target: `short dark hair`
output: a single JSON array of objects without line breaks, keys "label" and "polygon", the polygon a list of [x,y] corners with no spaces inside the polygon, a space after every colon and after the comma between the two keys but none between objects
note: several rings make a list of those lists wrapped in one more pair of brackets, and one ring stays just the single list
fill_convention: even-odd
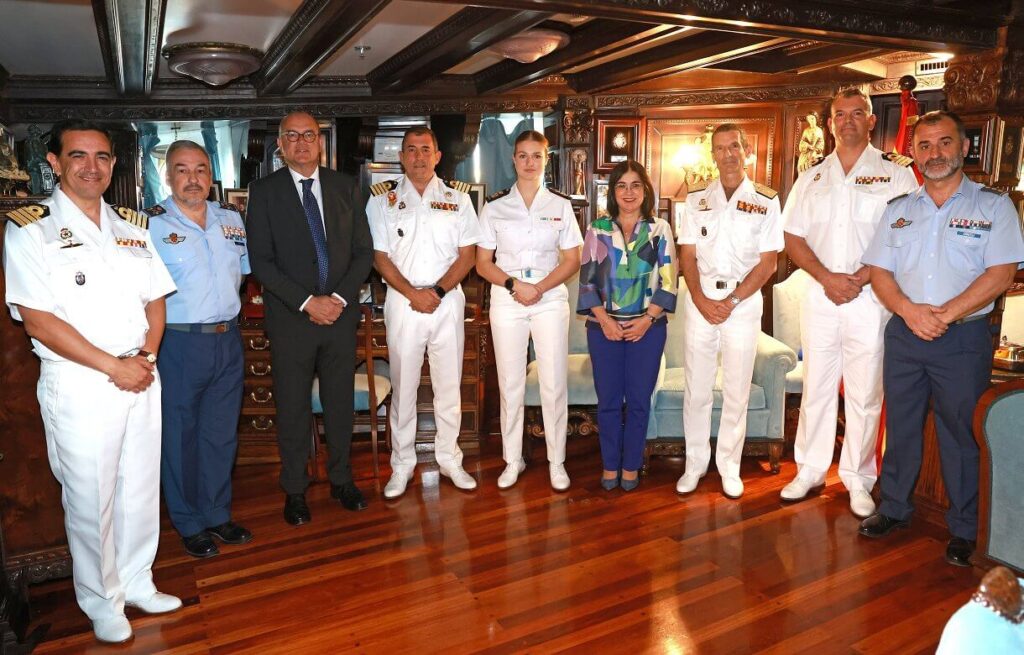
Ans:
[{"label": "short dark hair", "polygon": [[539,143],[547,149],[549,142],[545,135],[535,130],[526,130],[517,136],[514,141],[514,150],[522,142],[527,141],[531,141]]},{"label": "short dark hair", "polygon": [[193,150],[197,150],[201,152],[210,160],[209,153],[200,145],[192,140],[182,140],[176,140],[169,145],[165,154],[165,161],[170,161],[173,154],[181,150],[185,150],[189,149]]},{"label": "short dark hair", "polygon": [[871,99],[869,95],[859,87],[855,86],[850,86],[841,88],[835,92],[829,102],[831,114],[831,108],[839,98],[849,98],[856,97],[861,99],[865,102],[869,115],[873,113],[873,107]]},{"label": "short dark hair", "polygon": [[647,172],[641,164],[633,160],[626,160],[616,165],[611,172],[609,178],[609,191],[607,199],[607,210],[613,219],[618,218],[619,210],[615,195],[615,187],[624,175],[631,171],[638,175],[644,187],[644,198],[641,205],[641,218],[650,219],[654,218],[655,196],[653,185]]},{"label": "short dark hair", "polygon": [[83,119],[71,119],[58,122],[52,127],[48,144],[48,151],[59,157],[63,149],[63,138],[65,133],[71,131],[93,131],[101,133],[107,140],[110,145],[111,151],[113,151],[113,141],[112,134],[106,126],[100,123]]},{"label": "short dark hair", "polygon": [[430,135],[435,150],[439,150],[438,140],[434,131],[430,128],[426,126],[414,126],[405,130],[402,139],[402,148],[404,148],[406,141],[409,136],[417,136]]},{"label": "short dark hair", "polygon": [[719,125],[715,128],[712,134],[712,143],[715,136],[723,133],[736,131],[740,137],[740,142],[745,151],[749,151],[749,144],[745,130],[736,123],[727,122]]},{"label": "short dark hair", "polygon": [[956,126],[961,142],[967,138],[965,125],[962,120],[956,113],[945,110],[934,110],[921,115],[914,126],[927,125],[933,125],[938,123],[944,119],[950,119]]}]

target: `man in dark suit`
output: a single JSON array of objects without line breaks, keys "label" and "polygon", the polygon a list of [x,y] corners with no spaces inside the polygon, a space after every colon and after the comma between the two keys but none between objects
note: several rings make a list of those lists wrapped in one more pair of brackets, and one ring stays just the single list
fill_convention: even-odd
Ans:
[{"label": "man in dark suit", "polygon": [[295,112],[286,116],[280,126],[278,145],[287,167],[250,184],[247,214],[248,246],[252,271],[264,286],[267,331],[273,345],[271,354],[281,467],[280,482],[286,494],[284,517],[293,526],[312,520],[305,498],[311,414],[311,389],[314,375],[318,375],[329,457],[328,468],[332,496],[350,511],[366,509],[366,499],[353,483],[349,457],[353,417],[353,389],[359,292],[371,269],[373,250],[362,197],[355,179],[320,166],[320,131],[317,121],[307,112]]}]

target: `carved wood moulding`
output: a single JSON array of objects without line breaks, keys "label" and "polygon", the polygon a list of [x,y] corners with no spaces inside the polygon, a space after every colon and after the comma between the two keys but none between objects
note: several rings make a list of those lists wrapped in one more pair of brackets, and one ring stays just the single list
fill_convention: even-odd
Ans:
[{"label": "carved wood moulding", "polygon": [[572,111],[568,110],[564,112],[562,120],[562,126],[566,144],[587,144],[591,141],[594,123],[594,116],[592,111],[588,109],[580,109]]},{"label": "carved wood moulding", "polygon": [[[878,80],[870,83],[869,88],[869,93],[873,95],[877,94],[898,93],[902,91],[899,85],[899,78],[887,78],[882,80]],[[915,91],[942,89],[944,85],[944,79],[942,74],[935,74],[933,75],[926,75],[916,76],[917,84]]]},{"label": "carved wood moulding", "polygon": [[831,84],[795,86],[691,91],[672,93],[609,95],[596,95],[596,105],[598,109],[607,108],[619,109],[658,106],[685,106],[787,101],[811,98],[830,97],[837,89],[837,85]]},{"label": "carved wood moulding", "polygon": [[1003,52],[995,51],[974,55],[957,56],[953,59],[944,76],[947,103],[951,111],[963,113],[994,111],[998,100],[1003,69]]},{"label": "carved wood moulding", "polygon": [[27,584],[35,584],[49,580],[69,577],[72,573],[71,557],[67,547],[63,546],[42,551],[9,557],[6,562],[6,570],[11,585],[17,587],[23,578]]}]

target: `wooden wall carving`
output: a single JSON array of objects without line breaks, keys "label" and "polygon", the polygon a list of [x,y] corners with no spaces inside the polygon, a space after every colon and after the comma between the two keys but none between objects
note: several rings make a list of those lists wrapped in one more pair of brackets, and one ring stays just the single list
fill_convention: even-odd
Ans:
[{"label": "wooden wall carving", "polygon": [[800,86],[745,88],[709,91],[685,91],[674,93],[609,95],[599,95],[594,98],[598,109],[652,107],[662,107],[720,105],[742,103],[756,103],[777,102],[819,97],[830,97],[837,89],[838,85],[828,84],[817,84]]},{"label": "wooden wall carving", "polygon": [[972,113],[996,110],[1002,76],[1003,64],[1002,52],[997,51],[974,55],[959,56],[953,59],[944,76],[948,108],[956,113]]}]

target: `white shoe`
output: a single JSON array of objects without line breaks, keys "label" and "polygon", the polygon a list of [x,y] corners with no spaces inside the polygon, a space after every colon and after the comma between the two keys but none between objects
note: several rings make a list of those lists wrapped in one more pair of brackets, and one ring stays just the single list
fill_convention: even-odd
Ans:
[{"label": "white shoe", "polygon": [[559,463],[560,464],[549,464],[549,470],[550,482],[553,489],[557,491],[564,491],[568,489],[570,485],[570,479],[563,464]]},{"label": "white shoe", "polygon": [[813,490],[819,490],[823,485],[811,483],[799,477],[797,477],[783,488],[780,493],[781,500],[792,502],[802,500]]},{"label": "white shoe", "polygon": [[727,477],[722,479],[722,484],[723,494],[727,497],[733,499],[738,499],[743,495],[744,489],[744,485],[742,481],[739,477]]},{"label": "white shoe", "polygon": [[497,480],[497,485],[499,489],[507,489],[516,484],[520,473],[524,471],[526,467],[524,460],[520,459],[516,462],[508,464]]},{"label": "white shoe", "polygon": [[123,615],[109,619],[96,620],[92,622],[95,637],[98,641],[106,643],[122,643],[130,640],[133,636],[133,632],[130,624],[127,618]]},{"label": "white shoe", "polygon": [[688,494],[693,492],[696,488],[701,478],[703,478],[704,474],[698,474],[691,472],[686,472],[678,479],[676,486],[677,493],[682,494]]},{"label": "white shoe", "polygon": [[389,499],[397,498],[405,493],[408,483],[412,475],[411,471],[407,473],[399,471],[394,471],[384,489],[384,498]]},{"label": "white shoe", "polygon": [[862,489],[858,489],[850,492],[850,507],[852,512],[857,516],[861,518],[866,518],[875,513],[876,506],[872,497],[868,492]]},{"label": "white shoe", "polygon": [[138,609],[147,614],[162,614],[176,611],[182,607],[182,602],[178,597],[160,592],[156,592],[147,600],[134,601],[126,600],[125,605],[131,607]]},{"label": "white shoe", "polygon": [[462,490],[472,490],[476,488],[477,484],[476,480],[471,476],[460,466],[458,465],[451,467],[439,466],[439,472],[441,476],[448,477],[456,487]]}]

